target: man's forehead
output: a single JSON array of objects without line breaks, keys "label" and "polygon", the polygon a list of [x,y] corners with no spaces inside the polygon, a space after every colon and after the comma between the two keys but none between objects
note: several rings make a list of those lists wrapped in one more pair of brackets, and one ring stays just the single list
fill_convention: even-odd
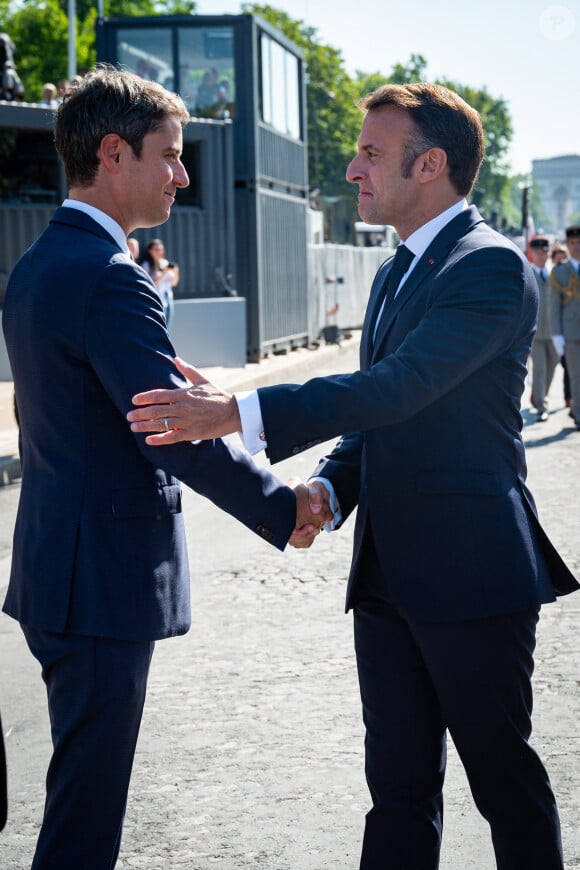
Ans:
[{"label": "man's forehead", "polygon": [[411,126],[411,121],[407,113],[402,110],[392,106],[382,106],[368,111],[364,117],[358,142],[361,147],[370,147],[374,144],[377,144],[387,136],[399,133],[408,133]]},{"label": "man's forehead", "polygon": [[172,117],[171,116],[165,118],[156,126],[148,132],[144,138],[156,136],[159,138],[172,139],[176,139],[180,142],[182,142],[183,136],[183,128],[178,118]]}]

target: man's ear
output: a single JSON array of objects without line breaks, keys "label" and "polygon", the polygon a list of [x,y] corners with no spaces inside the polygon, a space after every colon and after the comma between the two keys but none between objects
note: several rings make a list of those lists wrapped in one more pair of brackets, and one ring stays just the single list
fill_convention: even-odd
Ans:
[{"label": "man's ear", "polygon": [[101,163],[106,170],[112,174],[119,174],[120,168],[121,156],[128,146],[124,139],[115,133],[108,133],[101,141],[98,154]]},{"label": "man's ear", "polygon": [[447,156],[445,151],[441,148],[432,147],[421,155],[417,161],[418,179],[421,183],[426,183],[431,182],[440,177],[447,169]]}]

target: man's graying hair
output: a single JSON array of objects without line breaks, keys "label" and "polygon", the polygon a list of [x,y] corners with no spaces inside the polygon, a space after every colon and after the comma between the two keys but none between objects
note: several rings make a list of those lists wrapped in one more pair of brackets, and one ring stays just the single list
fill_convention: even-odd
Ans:
[{"label": "man's graying hair", "polygon": [[483,130],[479,113],[454,92],[443,86],[425,83],[384,85],[362,99],[359,104],[364,111],[371,111],[387,106],[402,110],[409,115],[416,132],[406,144],[401,169],[403,177],[409,177],[412,166],[418,156],[431,148],[441,148],[446,152],[450,179],[458,195],[467,196],[473,188],[484,155],[485,145]]},{"label": "man's graying hair", "polygon": [[106,65],[100,65],[96,70],[87,74],[78,84],[67,91],[56,113],[55,124],[55,145],[64,165],[69,188],[73,186],[88,187],[94,182],[99,164],[98,151],[102,139],[108,134],[116,133],[129,144],[138,159],[141,155],[144,137],[158,127],[168,118],[175,118],[184,126],[189,120],[189,114],[181,98],[177,95],[169,92],[156,82],[145,80],[134,74]]}]

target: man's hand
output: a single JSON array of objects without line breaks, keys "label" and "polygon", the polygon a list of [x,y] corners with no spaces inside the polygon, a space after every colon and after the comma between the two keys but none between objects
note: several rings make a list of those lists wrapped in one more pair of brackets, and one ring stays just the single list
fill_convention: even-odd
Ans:
[{"label": "man's hand", "polygon": [[328,491],[318,480],[305,485],[295,478],[291,478],[287,483],[295,492],[297,500],[297,513],[296,528],[289,540],[290,545],[296,548],[309,548],[323,525],[333,517],[330,509]]},{"label": "man's hand", "polygon": [[219,389],[210,382],[196,369],[176,357],[175,366],[191,383],[192,387],[181,389],[158,389],[136,394],[131,401],[139,407],[127,414],[133,432],[147,432],[160,433],[146,437],[146,442],[152,446],[161,446],[182,441],[207,440],[230,434],[241,430],[241,424],[237,403],[233,396]]}]

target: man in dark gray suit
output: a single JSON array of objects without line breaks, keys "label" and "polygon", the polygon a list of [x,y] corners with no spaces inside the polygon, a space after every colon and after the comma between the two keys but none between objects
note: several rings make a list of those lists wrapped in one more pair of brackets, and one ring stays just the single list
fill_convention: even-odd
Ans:
[{"label": "man in dark gray suit", "polygon": [[263,445],[273,463],[338,434],[343,436],[334,451],[318,465],[311,487],[320,494],[323,484],[335,511],[336,527],[358,506],[346,607],[354,610],[355,643],[366,733],[366,770],[373,806],[367,816],[361,862],[363,870],[435,870],[439,863],[447,730],[463,762],[477,807],[489,823],[500,870],[563,870],[563,860],[557,807],[545,769],[528,741],[531,730],[533,652],[540,605],[579,587],[545,535],[527,486],[520,403],[538,308],[538,291],[531,267],[518,248],[486,225],[476,209],[466,203],[484,154],[480,116],[453,92],[439,85],[386,85],[363,100],[364,116],[357,154],[347,169],[347,178],[359,187],[359,215],[369,224],[393,224],[403,241],[394,257],[381,266],[372,287],[362,334],[360,372],[310,380],[307,384],[268,387],[237,399],[205,382],[194,369],[179,365],[195,386],[181,392],[152,391],[134,398],[135,404],[166,403],[130,412],[133,430],[160,432],[157,419],[165,414],[178,431],[147,436],[154,445],[242,429],[248,445]]},{"label": "man in dark gray suit", "polygon": [[[32,870],[113,870],[119,850],[129,781],[145,697],[150,661],[156,640],[185,633],[190,625],[189,573],[179,480],[186,483],[281,550],[296,526],[297,496],[268,472],[261,471],[245,454],[219,440],[158,450],[131,434],[124,420],[134,392],[152,383],[169,388],[185,384],[175,370],[161,300],[151,279],[129,256],[126,236],[136,228],[157,226],[168,218],[177,190],[189,184],[182,158],[182,127],[190,118],[180,98],[129,73],[104,68],[89,75],[66,95],[56,115],[56,145],[66,169],[70,195],[43,233],[18,262],[10,278],[3,311],[3,324],[19,408],[22,481],[5,612],[19,621],[46,683],[54,749],[48,773],[45,811]],[[301,526],[307,516],[307,488],[299,491]]]},{"label": "man in dark gray suit", "polygon": [[532,366],[532,394],[531,401],[537,411],[537,422],[544,422],[548,420],[548,394],[558,360],[558,355],[552,339],[554,331],[551,325],[551,299],[553,292],[550,284],[547,263],[550,245],[549,239],[544,236],[537,236],[530,241],[530,254],[534,273],[538,287],[539,304],[537,328],[533,339],[531,352]]},{"label": "man in dark gray suit", "polygon": [[551,295],[551,323],[553,331],[553,341],[559,356],[565,358],[570,390],[572,398],[570,413],[578,430],[580,430],[580,225],[571,225],[566,228],[566,242],[569,253],[569,258],[555,265],[550,275],[550,281],[553,291]]}]

